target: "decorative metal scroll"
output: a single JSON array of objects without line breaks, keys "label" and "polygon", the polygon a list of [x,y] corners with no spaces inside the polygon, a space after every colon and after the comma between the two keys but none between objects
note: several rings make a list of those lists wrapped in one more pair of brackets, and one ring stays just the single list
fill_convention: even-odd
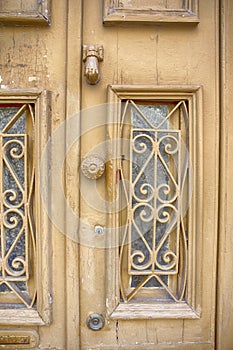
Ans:
[{"label": "decorative metal scroll", "polygon": [[[126,166],[122,160],[121,175],[124,186],[124,192],[127,199],[128,205],[125,223],[125,229],[120,250],[121,278],[121,298],[125,303],[136,297],[149,292],[151,296],[160,300],[172,300],[176,302],[184,300],[187,272],[187,235],[188,225],[185,212],[187,208],[189,188],[188,139],[188,113],[186,102],[144,104],[129,100],[124,103],[121,128],[123,131],[128,120],[129,125],[130,151],[130,161]],[[131,186],[126,186],[128,181]]]},{"label": "decorative metal scroll", "polygon": [[35,237],[32,207],[34,188],[33,142],[32,137],[34,130],[34,116],[33,107],[28,104],[23,104],[15,106],[0,106],[0,145],[1,149],[0,158],[0,188],[1,198],[0,203],[1,209],[0,226],[1,224],[0,247],[0,306],[7,294],[11,301],[23,304],[29,308],[33,306],[36,295],[35,288],[29,277],[33,278],[35,251]]}]

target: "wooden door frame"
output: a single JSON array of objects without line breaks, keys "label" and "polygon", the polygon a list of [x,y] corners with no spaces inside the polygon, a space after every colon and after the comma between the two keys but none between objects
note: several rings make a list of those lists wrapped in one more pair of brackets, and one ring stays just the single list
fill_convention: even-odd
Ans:
[{"label": "wooden door frame", "polygon": [[[66,141],[69,137],[69,128],[67,128],[69,118],[75,115],[79,115],[81,103],[82,63],[82,10],[83,4],[82,0],[67,0],[66,41],[66,84],[65,88],[66,92],[65,109],[66,113],[65,117],[66,121],[65,136]],[[66,302],[65,317],[66,337],[65,341],[66,349],[80,349],[80,327],[79,286],[80,282],[79,275],[79,244],[75,241],[66,236],[65,242],[66,262],[65,270],[66,270],[64,287],[66,291]],[[75,161],[66,157],[64,168],[65,178],[64,182],[66,198],[75,198],[76,202],[76,210],[78,213],[79,201],[79,190],[78,186],[79,180],[79,156]],[[69,153],[69,147],[65,142],[65,154]],[[66,232],[69,231],[69,223],[66,219]],[[77,131],[80,127],[80,120],[77,118],[79,125],[77,125]],[[67,176],[67,174],[75,174],[75,178],[72,176]],[[66,216],[65,202],[63,209]],[[79,148],[79,140],[76,141]]]},{"label": "wooden door frame", "polygon": [[232,217],[233,203],[231,190],[233,173],[232,159],[233,139],[233,127],[231,107],[233,96],[232,88],[233,84],[233,64],[232,60],[233,50],[233,42],[231,34],[233,31],[233,4],[231,0],[220,0],[220,109],[220,172],[219,176],[220,182],[219,211],[219,232],[218,255],[217,263],[218,265],[217,291],[216,333],[216,348],[220,350],[230,350],[232,347],[233,337],[232,333],[233,325],[233,290],[232,286],[233,266],[232,262],[233,254],[233,243],[232,236],[233,222]]}]

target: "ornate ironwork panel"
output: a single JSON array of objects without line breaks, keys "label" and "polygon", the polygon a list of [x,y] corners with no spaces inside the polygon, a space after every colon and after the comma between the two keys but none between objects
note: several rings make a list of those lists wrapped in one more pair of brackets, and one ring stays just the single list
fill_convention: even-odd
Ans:
[{"label": "ornate ironwork panel", "polygon": [[184,297],[186,284],[187,256],[187,229],[186,210],[188,206],[189,188],[188,181],[190,181],[188,156],[188,111],[185,101],[156,103],[150,102],[144,103],[131,100],[127,100],[123,105],[121,132],[126,136],[128,128],[128,136],[130,140],[129,163],[123,156],[121,175],[124,185],[124,195],[127,199],[128,204],[127,213],[123,213],[125,229],[120,250],[121,278],[121,297],[125,303],[149,291],[150,295],[155,299],[164,300],[182,301]]},{"label": "ornate ironwork panel", "polygon": [[0,145],[1,149],[0,156],[0,188],[1,197],[0,204],[1,210],[0,223],[1,227],[0,244],[0,304],[6,302],[20,303],[29,308],[33,306],[36,296],[35,286],[32,282],[34,272],[35,250],[35,233],[32,207],[33,209],[34,181],[35,174],[33,162],[34,156],[33,152],[34,115],[33,106],[29,104],[19,104],[14,106],[6,105],[0,105]]}]

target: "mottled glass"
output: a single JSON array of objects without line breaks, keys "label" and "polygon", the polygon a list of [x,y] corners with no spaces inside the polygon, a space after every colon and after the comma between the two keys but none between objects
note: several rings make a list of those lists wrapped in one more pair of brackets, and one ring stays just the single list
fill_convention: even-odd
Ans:
[{"label": "mottled glass", "polygon": [[[25,142],[26,122],[26,111],[22,113],[17,118],[17,113],[21,107],[4,106],[0,108],[0,122],[1,144],[2,153],[1,156],[2,167],[1,182],[1,188],[3,199],[3,203],[1,203],[1,211],[4,218],[1,224],[1,254],[7,257],[6,262],[10,275],[5,269],[4,276],[1,268],[0,272],[0,280],[12,280],[19,290],[24,291],[27,289],[26,282],[26,272],[21,272],[25,269],[21,261],[25,261],[26,252],[25,235],[26,237],[25,227],[23,227],[23,221],[25,217],[25,204],[23,196],[25,195],[25,177],[26,175],[24,150]],[[0,291],[3,292],[11,291],[7,285],[4,283],[0,285]]]},{"label": "mottled glass", "polygon": [[[151,249],[158,244],[167,228],[167,223],[162,224],[156,221],[151,210],[158,204],[154,194],[155,189],[164,184],[168,184],[169,179],[165,168],[159,158],[154,155],[154,145],[163,135],[168,134],[165,131],[169,129],[169,121],[165,119],[169,113],[169,105],[142,105],[138,104],[136,109],[133,105],[131,109],[132,139],[134,142],[134,147],[132,151],[132,182],[134,186],[134,195],[132,198],[132,208],[134,211],[134,220],[131,229],[131,254],[139,252],[143,252],[143,259],[140,260],[140,255],[135,255],[134,261],[137,267],[131,270],[131,287],[135,288],[144,280],[146,275],[151,275],[152,265],[147,266],[144,270],[142,265],[148,265],[151,258],[149,249]],[[153,276],[143,287],[145,288],[161,286]],[[168,240],[166,240],[158,255],[158,260],[163,263],[161,258],[168,246]],[[168,164],[169,158],[162,148],[161,153],[165,162]],[[143,270],[145,276],[137,275],[137,269],[138,267]],[[168,276],[161,276],[162,281],[167,284],[168,280]],[[163,199],[167,200],[167,195],[162,192]],[[162,133],[157,132],[158,127],[162,129]],[[153,233],[154,229],[156,232],[156,238]],[[140,235],[138,231],[142,234],[143,238]],[[145,220],[142,220],[142,215]]]}]

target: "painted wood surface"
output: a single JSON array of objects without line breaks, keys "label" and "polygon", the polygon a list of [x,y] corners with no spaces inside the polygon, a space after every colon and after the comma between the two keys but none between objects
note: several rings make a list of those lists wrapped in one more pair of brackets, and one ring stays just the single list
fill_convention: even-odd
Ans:
[{"label": "painted wood surface", "polygon": [[[61,203],[59,213],[64,223],[63,231],[53,223],[49,232],[51,243],[47,268],[51,270],[51,297],[53,313],[51,324],[47,327],[29,326],[40,334],[40,349],[68,350],[89,349],[182,349],[209,350],[214,349],[216,323],[218,332],[218,349],[231,350],[232,338],[232,313],[231,262],[232,258],[231,231],[231,196],[229,191],[231,180],[231,118],[230,113],[231,57],[232,45],[230,40],[232,7],[229,0],[223,0],[222,35],[222,69],[221,166],[220,171],[221,185],[220,189],[221,209],[220,223],[218,227],[219,201],[219,82],[219,2],[210,0],[199,2],[199,24],[190,25],[170,24],[146,26],[135,22],[134,26],[103,26],[103,10],[101,1],[86,0],[82,2],[75,0],[57,2],[52,1],[51,26],[1,26],[0,86],[2,91],[26,90],[31,89],[51,91],[51,134],[77,113],[77,135],[89,127],[87,119],[80,120],[79,109],[91,108],[107,102],[107,86],[112,84],[121,85],[170,85],[198,85],[203,87],[203,150],[202,159],[204,172],[203,195],[203,212],[199,219],[203,238],[201,250],[197,250],[197,260],[192,262],[202,271],[200,281],[201,319],[136,319],[127,314],[123,319],[109,319],[101,332],[93,332],[86,327],[86,318],[90,312],[106,313],[106,285],[117,286],[116,276],[109,275],[106,260],[106,250],[77,244],[77,232],[82,235],[83,231],[77,227],[71,239],[64,234],[69,228],[65,203]],[[79,193],[79,162],[93,146],[106,140],[105,115],[99,119],[104,126],[90,131],[86,134],[68,149],[66,142],[69,138],[69,128],[63,129],[59,147],[62,156],[67,155],[62,172],[64,192],[70,207],[78,217],[85,218],[90,225],[107,225],[108,215],[91,207]],[[83,78],[82,63],[82,44],[104,45],[104,61],[100,63],[101,79],[98,85],[90,87]],[[107,198],[106,188],[111,172],[110,168],[106,178],[98,180],[98,190],[103,198]],[[216,320],[216,289],[217,267],[219,275],[218,290],[218,315]],[[26,328],[26,324],[20,318],[17,328]],[[112,266],[116,263],[115,253],[110,253]],[[221,239],[217,261],[217,235]],[[81,180],[84,189],[88,188],[88,182]],[[38,282],[43,287],[44,282],[42,277]],[[52,201],[56,202],[56,194],[53,193]],[[164,6],[164,2],[160,0],[160,7]],[[46,244],[41,245],[46,251]]]}]

